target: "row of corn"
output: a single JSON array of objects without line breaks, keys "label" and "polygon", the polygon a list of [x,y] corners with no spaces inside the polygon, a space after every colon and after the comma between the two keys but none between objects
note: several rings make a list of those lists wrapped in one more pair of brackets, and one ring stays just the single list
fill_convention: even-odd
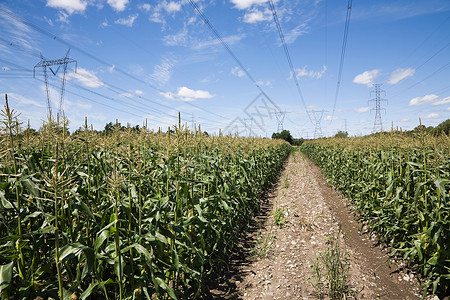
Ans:
[{"label": "row of corn", "polygon": [[87,126],[76,135],[67,135],[67,121],[49,119],[35,136],[30,130],[22,130],[14,112],[7,105],[2,112],[2,127],[0,157],[0,293],[3,299],[151,299],[191,299],[201,295],[205,280],[212,271],[225,267],[239,231],[244,229],[252,212],[258,209],[261,193],[268,188],[275,178],[291,149],[287,143],[263,139],[222,137],[207,137],[200,133],[193,133],[180,124],[167,133],[154,133],[116,127],[110,135],[99,135]]},{"label": "row of corn", "polygon": [[444,135],[438,138],[426,136],[423,132],[414,137],[407,137],[397,131],[387,134],[357,138],[325,139],[305,143],[300,149],[320,167],[330,183],[352,202],[358,216],[382,242],[391,247],[393,255],[400,255],[409,262],[410,266],[416,269],[421,275],[425,294],[430,288],[433,293],[440,292],[445,294],[450,292],[450,139]]}]

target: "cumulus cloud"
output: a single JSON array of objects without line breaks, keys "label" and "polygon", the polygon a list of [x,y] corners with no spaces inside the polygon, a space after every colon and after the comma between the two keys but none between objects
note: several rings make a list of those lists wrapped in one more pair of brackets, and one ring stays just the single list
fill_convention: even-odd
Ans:
[{"label": "cumulus cloud", "polygon": [[410,106],[417,106],[433,102],[439,98],[437,95],[433,94],[429,94],[421,97],[416,97],[410,100],[409,105]]},{"label": "cumulus cloud", "polygon": [[201,90],[193,90],[184,86],[178,88],[178,92],[176,94],[169,92],[161,92],[160,94],[164,96],[164,97],[168,99],[172,99],[177,98],[183,101],[193,101],[197,99],[207,99],[212,98],[216,95],[211,94],[207,91]]},{"label": "cumulus cloud", "polygon": [[[114,10],[119,11],[123,11],[128,3],[130,1],[128,0],[107,0],[107,2]],[[69,1],[71,0],[66,0]]]},{"label": "cumulus cloud", "polygon": [[264,11],[260,11],[259,9],[255,8],[245,13],[243,20],[246,23],[255,23],[264,21],[268,21],[272,19],[272,14],[270,10],[266,8]]},{"label": "cumulus cloud", "polygon": [[[323,76],[327,69],[326,65],[322,67],[322,70],[318,71],[307,70],[307,66],[305,66],[302,68],[295,69],[295,74],[296,78],[299,79],[302,77],[309,77],[315,79],[319,79]],[[293,78],[293,74],[291,72],[290,77],[291,80]]]},{"label": "cumulus cloud", "polygon": [[138,14],[133,14],[135,15],[131,15],[127,18],[121,18],[115,21],[115,24],[123,25],[125,26],[132,27],[134,23],[138,16]]},{"label": "cumulus cloud", "polygon": [[135,90],[135,94],[138,95],[142,95],[143,93],[143,91],[139,90]]},{"label": "cumulus cloud", "polygon": [[393,85],[408,77],[410,77],[414,75],[415,71],[415,69],[411,68],[402,69],[404,68],[398,68],[391,73],[391,76],[388,82],[388,83]]},{"label": "cumulus cloud", "polygon": [[82,0],[47,0],[46,6],[58,9],[62,9],[66,11],[69,14],[77,13],[81,13],[84,12],[87,6],[87,2]]},{"label": "cumulus cloud", "polygon": [[173,14],[181,10],[181,3],[180,3],[173,1],[169,1],[163,0],[165,1],[159,1],[158,5],[154,6],[153,12],[150,17],[151,22],[161,23],[165,24],[165,20],[162,13],[165,12],[169,14]]},{"label": "cumulus cloud", "polygon": [[231,0],[231,1],[235,6],[236,8],[241,9],[245,9],[249,8],[255,4],[260,5],[264,3],[268,2],[268,0]]},{"label": "cumulus cloud", "polygon": [[231,72],[234,75],[238,77],[243,77],[245,76],[245,72],[240,68],[238,67],[234,67]]},{"label": "cumulus cloud", "polygon": [[147,3],[145,3],[139,6],[138,7],[145,12],[149,12],[151,8],[151,5]]},{"label": "cumulus cloud", "polygon": [[328,120],[329,121],[334,120],[338,120],[338,117],[329,115],[327,116],[326,116],[324,120]]},{"label": "cumulus cloud", "polygon": [[359,113],[364,113],[370,110],[372,108],[368,107],[359,107],[361,108],[356,108],[355,111]]},{"label": "cumulus cloud", "polygon": [[95,74],[95,72],[90,71],[86,69],[79,67],[81,68],[77,68],[77,72],[71,72],[67,74],[66,75],[66,80],[76,79],[74,80],[76,80],[86,87],[95,88],[102,86],[106,86],[105,85]]},{"label": "cumulus cloud", "polygon": [[366,71],[362,73],[357,75],[353,80],[354,83],[366,85],[366,86],[371,87],[373,84],[374,79],[379,75],[379,70],[375,69],[374,70]]}]

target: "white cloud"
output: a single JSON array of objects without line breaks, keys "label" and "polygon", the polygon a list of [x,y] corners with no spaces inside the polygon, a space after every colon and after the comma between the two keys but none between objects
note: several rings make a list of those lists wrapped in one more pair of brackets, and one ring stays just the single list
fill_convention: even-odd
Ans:
[{"label": "white cloud", "polygon": [[134,26],[133,25],[135,20],[137,19],[138,15],[139,14],[133,14],[135,15],[131,15],[127,18],[121,18],[115,21],[115,24],[118,24],[130,27]]},{"label": "white cloud", "polygon": [[172,13],[177,12],[181,10],[181,4],[173,1],[167,2],[168,1],[164,1],[163,3],[162,1],[162,6],[168,13]]},{"label": "white cloud", "polygon": [[[119,11],[123,11],[128,3],[130,1],[128,0],[107,0],[107,2],[114,10]],[[71,0],[67,0],[69,1]]]},{"label": "white cloud", "polygon": [[2,69],[0,70],[4,71],[8,71],[12,70],[8,67],[4,66],[0,68]]},{"label": "white cloud", "polygon": [[139,6],[138,7],[145,12],[149,12],[151,8],[151,5],[147,3],[145,3]]},{"label": "white cloud", "polygon": [[177,33],[172,35],[167,35],[163,37],[163,40],[166,45],[173,46],[186,46],[191,39],[189,38],[187,28],[185,27]]},{"label": "white cloud", "polygon": [[432,103],[433,106],[446,104],[450,104],[450,97],[445,97],[447,98],[444,98],[440,100],[436,101]]},{"label": "white cloud", "polygon": [[261,11],[256,8],[255,8],[245,13],[243,20],[246,23],[255,23],[265,21],[270,21],[272,18],[272,14],[270,10],[268,9],[263,10],[265,11]]},{"label": "white cloud", "polygon": [[180,3],[173,1],[167,2],[169,1],[163,0],[165,1],[159,1],[158,5],[154,6],[153,12],[150,17],[150,21],[154,22],[159,23],[165,24],[166,22],[163,16],[162,12],[164,12],[164,11],[169,14],[173,14],[181,10],[181,1]]},{"label": "white cloud", "polygon": [[87,2],[86,1],[78,0],[47,0],[46,6],[58,9],[62,9],[66,11],[69,14],[78,13],[80,13],[84,12],[87,6]]},{"label": "white cloud", "polygon": [[355,111],[359,113],[364,113],[370,110],[372,108],[368,107],[359,107],[361,108],[356,108]]},{"label": "white cloud", "polygon": [[110,26],[107,19],[105,19],[100,25],[100,27],[104,28]]},{"label": "white cloud", "polygon": [[335,116],[328,115],[324,120],[338,120],[339,118]]},{"label": "white cloud", "polygon": [[404,118],[399,121],[403,122],[410,122],[410,118]]},{"label": "white cloud", "polygon": [[80,67],[81,68],[77,68],[77,72],[71,72],[66,75],[66,80],[76,79],[79,82],[83,85],[87,87],[96,88],[101,86],[105,86],[105,85],[95,74],[95,72],[90,71]]},{"label": "white cloud", "polygon": [[[315,79],[319,79],[323,76],[327,69],[326,65],[322,67],[322,70],[318,71],[307,70],[307,66],[302,67],[304,68],[298,69],[300,68],[296,69],[295,68],[296,78],[299,79],[302,77],[309,77]],[[289,80],[293,78],[293,74],[291,72]]]},{"label": "white cloud", "polygon": [[45,107],[47,106],[43,103],[40,103],[34,100],[29,99],[19,94],[13,93],[8,93],[8,99],[12,107],[13,106],[16,104],[21,105],[32,105],[38,107]]},{"label": "white cloud", "polygon": [[176,62],[177,61],[167,58],[162,58],[161,63],[157,65],[154,66],[154,68],[153,72],[150,76],[152,79],[157,81],[158,82],[163,84],[168,82],[170,80],[171,76],[172,70]]},{"label": "white cloud", "polygon": [[[30,28],[25,24],[20,21],[21,17],[17,15],[12,11],[7,8],[7,7],[0,3],[0,7],[8,13],[0,13],[0,27],[4,32],[8,32],[10,40],[14,40],[14,44],[16,44],[27,49],[32,49],[39,48],[34,41],[35,36]],[[9,48],[2,47],[1,52],[12,53]]]},{"label": "white cloud", "polygon": [[45,16],[44,15],[44,19],[50,26],[54,26],[53,21]]},{"label": "white cloud", "polygon": [[183,101],[193,101],[197,99],[207,99],[212,98],[216,95],[211,94],[207,91],[201,90],[193,90],[183,86],[184,87],[179,87],[178,90],[177,94],[171,93],[172,92],[159,93],[162,95],[166,98],[168,99],[172,99],[177,98]]},{"label": "white cloud", "polygon": [[[218,46],[222,43],[216,39],[212,39],[206,41],[200,42],[202,41],[197,41],[197,43],[193,44],[193,49],[199,50],[208,47]],[[240,34],[238,35],[233,35],[225,37],[223,39],[228,45],[232,45],[241,40],[245,37],[245,34]]]},{"label": "white cloud", "polygon": [[402,68],[398,68],[391,73],[391,76],[388,82],[388,83],[393,85],[408,77],[413,76],[415,72],[415,69],[411,68],[404,69]]},{"label": "white cloud", "polygon": [[127,93],[129,92],[125,93],[119,94],[119,98],[120,97],[130,98],[134,96],[133,95],[132,93]]},{"label": "white cloud", "polygon": [[63,23],[69,24],[69,19],[68,19],[70,15],[67,13],[63,11],[59,11],[58,16],[58,17],[57,21]]},{"label": "white cloud", "polygon": [[308,24],[304,23],[297,26],[288,32],[284,35],[285,39],[286,44],[290,44],[294,43],[297,38],[302,35],[308,32],[307,29],[307,25]]},{"label": "white cloud", "polygon": [[421,97],[416,97],[410,100],[409,105],[410,106],[417,106],[422,105],[426,103],[430,103],[434,101],[439,98],[437,95],[433,94],[429,94]]},{"label": "white cloud", "polygon": [[440,115],[436,113],[431,113],[429,114],[424,116],[421,118],[428,119],[435,119],[440,117]]},{"label": "white cloud", "polygon": [[236,8],[241,9],[245,9],[249,8],[255,4],[260,5],[268,1],[269,0],[231,0],[231,1],[235,6]]},{"label": "white cloud", "polygon": [[138,95],[142,95],[143,93],[143,91],[139,90],[135,90],[135,94]]},{"label": "white cloud", "polygon": [[234,75],[238,77],[243,77],[245,76],[245,72],[240,68],[238,67],[234,67],[231,72]]},{"label": "white cloud", "polygon": [[272,86],[272,82],[268,80],[269,81],[263,82],[265,81],[257,81],[254,83],[260,86]]},{"label": "white cloud", "polygon": [[366,86],[370,87],[373,85],[373,81],[379,74],[379,70],[375,69],[374,70],[366,71],[356,76],[353,80],[354,83],[366,85]]}]

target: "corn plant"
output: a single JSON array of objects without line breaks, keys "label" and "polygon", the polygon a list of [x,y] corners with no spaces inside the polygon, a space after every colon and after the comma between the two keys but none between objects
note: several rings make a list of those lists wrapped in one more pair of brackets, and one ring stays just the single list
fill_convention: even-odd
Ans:
[{"label": "corn plant", "polygon": [[439,290],[444,294],[450,291],[450,218],[450,142],[447,136],[436,137],[426,136],[422,133],[415,137],[408,137],[396,131],[385,135],[343,139],[325,139],[306,143],[301,147],[302,151],[320,167],[330,182],[352,201],[361,221],[367,223],[371,231],[377,233],[379,239],[391,247],[393,255],[400,254],[409,261],[411,266],[417,268],[424,278],[424,294],[429,288],[434,294]]},{"label": "corn plant", "polygon": [[220,268],[228,258],[238,235],[246,226],[250,216],[258,209],[262,193],[271,186],[291,149],[287,143],[253,138],[237,138],[229,136],[205,137],[200,130],[192,131],[180,123],[166,133],[149,131],[145,128],[139,131],[117,127],[108,134],[95,133],[85,120],[85,127],[76,135],[67,133],[67,121],[63,116],[47,120],[36,136],[22,134],[17,114],[6,105],[2,113],[2,127],[0,153],[0,296],[7,299],[34,299],[38,297],[60,299],[192,299],[201,296],[205,280],[215,268]]}]

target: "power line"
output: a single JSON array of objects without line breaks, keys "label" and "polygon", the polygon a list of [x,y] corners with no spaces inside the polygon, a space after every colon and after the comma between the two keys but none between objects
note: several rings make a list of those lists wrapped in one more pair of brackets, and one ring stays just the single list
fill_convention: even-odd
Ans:
[{"label": "power line", "polygon": [[333,119],[335,113],[338,96],[339,92],[343,69],[347,41],[348,37],[348,33],[350,20],[352,5],[352,0],[348,0],[346,20],[344,30],[343,40],[341,52],[339,71],[338,76],[335,95],[334,100],[332,115],[330,122],[331,123]]},{"label": "power line", "polygon": [[[161,93],[165,93],[168,92],[161,89],[147,81],[141,79],[102,59],[97,57],[75,45],[72,44],[50,32],[20,17],[12,13],[8,10],[1,6],[0,5],[0,10],[15,20],[22,23],[43,34],[58,42],[63,44],[83,54],[91,59],[109,67],[114,67],[114,71],[115,70],[124,75],[136,81],[148,86],[157,91]],[[227,119],[219,114],[212,112],[192,103],[188,102],[182,100],[180,96],[174,94],[173,96],[178,100],[184,102],[188,105],[195,107],[205,112],[213,115],[220,118]]]},{"label": "power line", "polygon": [[399,95],[408,90],[409,90],[418,85],[424,81],[441,72],[450,67],[450,62],[447,63],[427,76],[421,80],[404,89],[391,97],[395,97]]},{"label": "power line", "polygon": [[[100,102],[96,101],[92,99],[71,91],[66,91],[69,93],[87,100],[104,106],[118,111],[132,115],[138,117],[143,117],[136,114],[132,113],[128,111],[122,110],[107,104]],[[77,88],[93,94],[108,100],[111,100],[117,102],[119,99],[112,98],[79,85],[74,83],[68,83]],[[144,110],[148,109],[148,107],[140,107],[133,105],[129,103],[120,103],[120,105],[142,112]],[[25,69],[25,67],[0,59],[0,62],[3,62],[13,66],[19,69],[29,71],[31,76],[33,70]],[[56,88],[60,88],[52,83],[47,82],[48,86]],[[177,118],[177,116],[173,116],[169,114],[159,111],[160,112],[169,116],[175,119]],[[44,83],[45,81],[38,78],[34,78]],[[32,79],[32,76],[28,77]]]},{"label": "power line", "polygon": [[201,18],[208,27],[213,34],[214,36],[221,44],[242,70],[246,75],[259,90],[266,98],[270,99],[258,83],[254,78],[244,66],[242,63],[234,53],[226,42],[214,27],[209,20],[198,6],[194,0],[189,0],[189,1],[196,12]]},{"label": "power line", "polygon": [[269,3],[273,16],[280,38],[290,69],[297,88],[297,91],[300,97],[302,103],[310,121],[312,122],[312,120],[310,114],[308,110],[298,81],[292,61],[289,52],[287,45],[285,41],[281,26],[276,12],[275,7],[272,0],[270,0]]},{"label": "power line", "polygon": [[[115,85],[102,80],[103,85],[102,86],[107,89],[113,91],[114,93],[121,94],[117,91],[121,91],[121,93],[128,93],[130,92]],[[173,107],[166,105],[160,103],[156,101],[143,96],[137,95],[133,95],[133,96],[160,106],[172,110]],[[25,50],[29,50],[14,44],[4,39],[0,38],[0,40],[9,45],[15,45],[15,49],[26,52],[34,56],[41,58],[41,55],[36,54]],[[178,114],[171,114],[155,108],[149,108],[155,112],[161,113],[173,118],[178,118]],[[95,82],[88,75],[80,73],[76,74],[82,77],[91,82]],[[78,88],[83,89],[89,92],[102,96],[101,94],[85,88],[78,85]],[[216,121],[206,118],[204,119],[213,123],[216,123]],[[133,98],[127,97],[138,103],[140,103]],[[0,61],[11,64],[11,63],[0,59]],[[198,108],[195,104],[191,104],[191,106]],[[72,83],[72,85],[77,86],[77,85]],[[108,96],[107,99],[111,99]],[[11,76],[7,78],[12,78]],[[23,70],[30,71],[25,69]]]}]

